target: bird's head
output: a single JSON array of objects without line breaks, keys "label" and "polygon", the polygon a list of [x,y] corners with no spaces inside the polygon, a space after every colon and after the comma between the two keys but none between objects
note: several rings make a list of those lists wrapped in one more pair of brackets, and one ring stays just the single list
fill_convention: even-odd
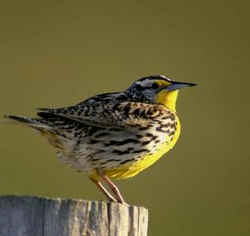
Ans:
[{"label": "bird's head", "polygon": [[182,82],[178,82],[171,80],[165,76],[161,75],[156,75],[154,76],[144,77],[140,79],[135,81],[126,91],[126,92],[131,99],[135,101],[149,103],[157,104],[161,104],[165,106],[174,111],[175,111],[176,102],[178,95],[179,89],[186,87],[193,86],[197,84]]}]

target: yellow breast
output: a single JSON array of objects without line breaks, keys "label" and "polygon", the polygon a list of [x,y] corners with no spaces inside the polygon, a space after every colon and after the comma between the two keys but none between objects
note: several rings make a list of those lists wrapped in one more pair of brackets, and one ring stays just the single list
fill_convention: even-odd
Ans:
[{"label": "yellow breast", "polygon": [[160,145],[156,152],[152,154],[147,155],[140,160],[136,162],[126,165],[123,166],[119,168],[110,169],[105,171],[105,174],[112,178],[117,179],[124,179],[132,177],[136,175],[153,164],[158,160],[166,153],[171,149],[173,148],[179,137],[181,128],[180,122],[178,118],[177,119],[177,126],[175,134],[172,140],[169,143],[169,140],[166,140],[166,142]]},{"label": "yellow breast", "polygon": [[[166,139],[165,143],[162,143],[154,153],[146,155],[139,160],[135,162],[131,162],[127,164],[117,168],[109,169],[105,170],[105,174],[112,178],[117,179],[124,179],[132,177],[136,175],[153,164],[158,160],[171,149],[173,148],[178,139],[180,134],[181,128],[180,122],[177,116],[176,115],[177,122],[176,131],[172,140],[170,141],[166,137]],[[176,111],[176,102],[178,95],[178,90],[171,91],[169,92],[165,90],[162,90],[156,97],[156,103],[164,105],[166,107],[175,113]],[[91,174],[93,178],[98,178],[98,175],[96,175],[95,171]]]}]

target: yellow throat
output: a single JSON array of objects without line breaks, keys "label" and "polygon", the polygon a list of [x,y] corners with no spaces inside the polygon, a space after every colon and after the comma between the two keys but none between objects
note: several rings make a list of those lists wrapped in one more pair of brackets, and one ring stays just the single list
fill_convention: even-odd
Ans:
[{"label": "yellow throat", "polygon": [[156,102],[161,104],[170,109],[171,111],[176,112],[176,103],[179,91],[177,90],[171,91],[163,90],[157,94],[156,98]]}]

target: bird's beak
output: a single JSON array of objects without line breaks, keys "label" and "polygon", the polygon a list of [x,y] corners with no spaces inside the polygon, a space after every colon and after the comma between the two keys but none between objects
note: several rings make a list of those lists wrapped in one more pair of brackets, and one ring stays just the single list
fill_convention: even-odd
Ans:
[{"label": "bird's beak", "polygon": [[173,83],[169,85],[165,88],[169,91],[178,90],[182,88],[187,87],[195,86],[197,85],[193,83],[181,82],[171,82]]}]

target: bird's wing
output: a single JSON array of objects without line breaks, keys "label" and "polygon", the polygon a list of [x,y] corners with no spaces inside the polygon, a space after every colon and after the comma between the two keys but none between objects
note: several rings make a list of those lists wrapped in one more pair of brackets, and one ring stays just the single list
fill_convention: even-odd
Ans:
[{"label": "bird's wing", "polygon": [[74,106],[63,108],[54,109],[40,108],[40,112],[36,113],[42,118],[47,119],[52,116],[62,117],[82,123],[88,125],[107,128],[107,127],[124,128],[130,129],[139,128],[146,128],[152,126],[159,116],[164,112],[166,112],[166,108],[161,105],[149,104],[134,102],[108,102],[104,103],[102,102],[90,103],[82,103]]}]

